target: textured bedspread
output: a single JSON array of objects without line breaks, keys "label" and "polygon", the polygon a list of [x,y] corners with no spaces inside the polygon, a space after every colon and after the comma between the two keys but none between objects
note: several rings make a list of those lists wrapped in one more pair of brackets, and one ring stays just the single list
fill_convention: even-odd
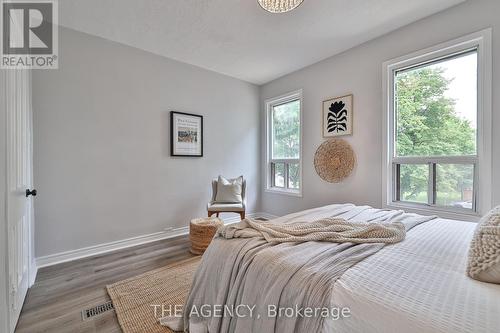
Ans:
[{"label": "textured bedspread", "polygon": [[[162,322],[176,329],[188,330],[192,333],[207,332],[320,332],[332,313],[318,315],[317,309],[333,309],[332,298],[333,285],[347,269],[381,250],[387,244],[379,243],[333,243],[316,241],[297,243],[270,243],[260,237],[234,239],[215,238],[205,254],[201,264],[195,275],[182,320],[174,318],[165,318]],[[341,216],[351,222],[368,223],[366,222],[402,223],[407,231],[419,224],[434,218],[404,213],[400,211],[379,210],[365,206],[357,207],[353,205],[333,205],[290,215],[285,218],[275,219],[272,223],[291,223],[299,221],[313,221],[320,218]],[[316,312],[311,316],[305,316],[301,313],[297,313],[297,309],[311,309]],[[286,312],[280,313],[280,309],[295,309],[294,313]],[[201,312],[208,307],[210,312]]]},{"label": "textured bedspread", "polygon": [[476,223],[443,219],[435,219],[419,226],[407,234],[405,241],[389,246],[347,270],[335,284],[332,293],[332,303],[350,308],[351,317],[345,320],[325,320],[323,332],[376,333],[500,333],[500,285],[476,281],[467,276],[466,269],[467,255]]}]

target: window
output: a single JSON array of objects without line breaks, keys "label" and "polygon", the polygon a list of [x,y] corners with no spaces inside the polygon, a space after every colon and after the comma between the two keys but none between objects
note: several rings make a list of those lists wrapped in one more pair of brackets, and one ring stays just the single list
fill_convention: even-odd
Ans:
[{"label": "window", "polygon": [[267,116],[267,160],[266,167],[267,183],[266,190],[276,192],[295,195],[300,195],[302,186],[301,145],[301,111],[302,101],[301,90],[270,100],[266,102]]},{"label": "window", "polygon": [[480,33],[384,64],[387,86],[388,133],[386,145],[387,157],[387,164],[384,168],[384,180],[388,186],[385,192],[386,205],[461,214],[474,214],[491,207],[491,190],[488,182],[491,178],[491,153],[489,152],[491,132],[487,125],[491,125],[491,101],[491,77],[484,72],[490,45],[488,30]]}]

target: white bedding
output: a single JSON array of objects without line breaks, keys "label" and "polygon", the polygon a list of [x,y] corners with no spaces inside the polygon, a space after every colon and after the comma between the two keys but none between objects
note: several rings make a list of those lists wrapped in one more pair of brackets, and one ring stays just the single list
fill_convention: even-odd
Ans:
[{"label": "white bedding", "polygon": [[[347,270],[334,286],[332,297],[332,305],[350,307],[352,317],[336,320],[330,318],[326,320],[323,332],[486,332],[500,332],[500,285],[484,283],[469,278],[465,272],[468,248],[476,223],[441,219],[436,219],[417,226],[408,233],[404,242],[388,246]],[[276,220],[310,220],[330,216],[336,205],[332,205],[288,215]],[[356,220],[362,220],[365,216],[357,216]],[[348,217],[348,212],[339,217]]]}]

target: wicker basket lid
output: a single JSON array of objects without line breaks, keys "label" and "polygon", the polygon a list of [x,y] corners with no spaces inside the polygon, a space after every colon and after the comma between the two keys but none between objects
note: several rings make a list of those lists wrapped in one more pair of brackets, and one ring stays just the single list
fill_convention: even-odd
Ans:
[{"label": "wicker basket lid", "polygon": [[349,144],[344,139],[330,139],[321,144],[315,153],[314,164],[316,171],[321,178],[326,181],[332,183],[338,183],[340,182],[351,174],[354,168],[356,161],[355,153]]},{"label": "wicker basket lid", "polygon": [[207,217],[203,218],[199,218],[193,219],[191,220],[191,224],[201,226],[223,225],[223,221],[220,218],[216,217]]}]

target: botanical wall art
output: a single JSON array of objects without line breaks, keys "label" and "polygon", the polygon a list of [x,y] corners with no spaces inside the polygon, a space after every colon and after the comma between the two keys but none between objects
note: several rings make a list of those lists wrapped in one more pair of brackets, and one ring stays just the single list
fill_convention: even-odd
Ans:
[{"label": "botanical wall art", "polygon": [[171,129],[171,156],[199,157],[203,156],[203,117],[199,115],[171,111],[170,115]]},{"label": "botanical wall art", "polygon": [[332,137],[352,134],[353,103],[353,95],[347,95],[330,99],[323,102],[323,137]]}]

